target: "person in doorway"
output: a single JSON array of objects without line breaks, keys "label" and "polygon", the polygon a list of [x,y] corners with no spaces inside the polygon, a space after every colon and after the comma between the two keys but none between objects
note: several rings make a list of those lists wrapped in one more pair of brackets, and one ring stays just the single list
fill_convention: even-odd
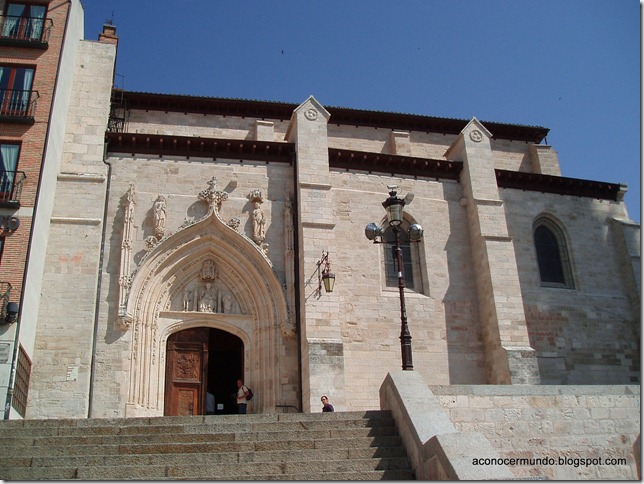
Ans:
[{"label": "person in doorway", "polygon": [[323,395],[321,398],[321,401],[323,405],[322,412],[334,412],[334,407],[330,404],[327,396]]},{"label": "person in doorway", "polygon": [[248,401],[247,401],[246,397],[248,393],[248,388],[244,385],[243,380],[239,379],[237,382],[238,391],[237,392],[237,398],[238,414],[247,414],[247,405]]},{"label": "person in doorway", "polygon": [[206,396],[206,415],[214,415],[215,413],[215,398],[213,394],[207,391]]}]

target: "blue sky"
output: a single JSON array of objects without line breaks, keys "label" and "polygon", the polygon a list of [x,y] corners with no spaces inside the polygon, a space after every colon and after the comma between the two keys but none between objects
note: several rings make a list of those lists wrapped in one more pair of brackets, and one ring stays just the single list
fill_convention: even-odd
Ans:
[{"label": "blue sky", "polygon": [[299,103],[313,94],[323,105],[444,117],[549,127],[547,141],[558,153],[563,176],[628,184],[626,201],[631,219],[640,222],[640,5],[638,0],[294,0],[82,0],[85,10],[85,38],[95,41],[105,21],[112,18],[120,39],[115,83],[126,90]]}]

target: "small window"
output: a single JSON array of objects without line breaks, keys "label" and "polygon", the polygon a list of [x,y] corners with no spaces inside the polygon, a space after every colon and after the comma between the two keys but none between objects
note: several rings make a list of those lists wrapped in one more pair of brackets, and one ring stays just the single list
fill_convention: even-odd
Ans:
[{"label": "small window", "polygon": [[26,115],[29,111],[29,107],[32,91],[32,83],[34,75],[34,68],[4,66],[0,66],[0,114],[5,115]]},{"label": "small window", "polygon": [[19,157],[20,145],[8,143],[4,143],[0,141],[0,200],[3,200],[7,198],[7,194],[11,194],[13,190],[14,181],[16,178],[16,171]]},{"label": "small window", "polygon": [[537,258],[539,273],[542,286],[561,287],[573,287],[567,246],[563,231],[559,227],[558,225],[549,219],[543,218],[534,223],[533,235]]},{"label": "small window", "polygon": [[46,12],[46,6],[42,5],[31,5],[23,3],[9,2],[7,6],[1,29],[2,37],[14,39],[40,40],[42,35]]}]

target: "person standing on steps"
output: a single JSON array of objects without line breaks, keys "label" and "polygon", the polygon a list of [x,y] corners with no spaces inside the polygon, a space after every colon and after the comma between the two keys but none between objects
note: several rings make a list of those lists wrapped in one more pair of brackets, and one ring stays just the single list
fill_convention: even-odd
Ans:
[{"label": "person standing on steps", "polygon": [[237,398],[238,414],[247,414],[247,405],[248,401],[246,397],[248,393],[248,388],[244,385],[243,380],[239,379],[238,378],[237,383],[238,392],[237,390]]},{"label": "person standing on steps", "polygon": [[327,396],[323,395],[321,398],[321,401],[323,405],[322,412],[334,412],[334,407],[330,404]]}]

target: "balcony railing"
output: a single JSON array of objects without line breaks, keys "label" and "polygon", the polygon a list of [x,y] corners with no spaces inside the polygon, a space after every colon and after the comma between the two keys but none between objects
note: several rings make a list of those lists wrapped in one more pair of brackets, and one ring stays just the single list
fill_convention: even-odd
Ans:
[{"label": "balcony railing", "polygon": [[10,301],[10,296],[12,285],[8,282],[0,281],[0,319],[4,319],[6,316],[6,310],[7,306]]},{"label": "balcony railing", "polygon": [[124,94],[122,89],[113,88],[111,98],[111,105],[107,131],[110,132],[122,133],[126,131],[126,126],[128,121],[129,113],[124,97]]},{"label": "balcony railing", "polygon": [[50,18],[46,18],[7,16],[3,15],[0,18],[0,43],[6,45],[11,44],[15,45],[32,46],[43,48],[47,48],[53,22]]},{"label": "balcony railing", "polygon": [[0,121],[5,120],[20,122],[33,123],[39,94],[37,91],[8,89],[0,89]]},{"label": "balcony railing", "polygon": [[0,207],[20,207],[20,199],[24,181],[26,178],[26,174],[22,171],[0,171]]}]

